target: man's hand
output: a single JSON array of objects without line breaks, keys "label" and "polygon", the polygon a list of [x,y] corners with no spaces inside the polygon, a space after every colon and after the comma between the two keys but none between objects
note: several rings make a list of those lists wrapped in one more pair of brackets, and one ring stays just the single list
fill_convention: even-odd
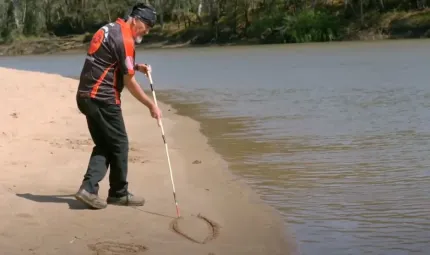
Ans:
[{"label": "man's hand", "polygon": [[157,119],[159,125],[160,125],[160,121],[162,117],[162,114],[160,109],[154,104],[153,103],[152,107],[149,108],[151,115],[153,118]]},{"label": "man's hand", "polygon": [[148,75],[148,73],[152,71],[151,66],[146,64],[136,64],[136,65],[135,69],[138,70],[138,71],[144,73],[147,77]]}]

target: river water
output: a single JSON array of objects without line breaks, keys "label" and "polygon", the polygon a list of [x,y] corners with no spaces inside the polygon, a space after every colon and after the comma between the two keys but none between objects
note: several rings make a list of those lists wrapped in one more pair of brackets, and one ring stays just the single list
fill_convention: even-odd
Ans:
[{"label": "river water", "polygon": [[[232,171],[246,179],[266,202],[278,209],[297,237],[302,255],[367,254],[427,254],[430,250],[430,88],[429,84],[430,44],[428,40],[411,41],[287,45],[240,47],[178,49],[137,51],[137,61],[150,63],[153,68],[154,87],[160,98],[174,105],[182,113],[202,122],[202,130],[210,139],[210,143],[230,164]],[[59,54],[47,56],[0,57],[0,66],[62,74],[74,77],[78,76],[85,56],[81,54]],[[143,86],[149,85],[142,74],[138,78]],[[22,86],[32,86],[30,82]]]}]

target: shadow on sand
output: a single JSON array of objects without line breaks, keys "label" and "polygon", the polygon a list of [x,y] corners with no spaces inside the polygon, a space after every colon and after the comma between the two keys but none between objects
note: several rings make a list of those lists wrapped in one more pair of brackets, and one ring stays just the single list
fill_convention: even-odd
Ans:
[{"label": "shadow on sand", "polygon": [[[69,209],[74,210],[82,210],[86,209],[95,210],[79,201],[74,198],[74,195],[38,195],[27,193],[23,193],[25,194],[15,194],[19,197],[27,199],[35,202],[42,203],[66,203],[69,205]],[[174,219],[176,218],[174,217],[155,212],[139,209],[141,208],[133,207],[135,209],[142,212],[158,216],[163,217]]]},{"label": "shadow on sand", "polygon": [[27,193],[23,194],[15,194],[19,197],[27,199],[35,202],[44,203],[66,203],[68,204],[70,209],[75,210],[91,209],[89,207],[79,201],[75,199],[73,195],[38,195]]}]

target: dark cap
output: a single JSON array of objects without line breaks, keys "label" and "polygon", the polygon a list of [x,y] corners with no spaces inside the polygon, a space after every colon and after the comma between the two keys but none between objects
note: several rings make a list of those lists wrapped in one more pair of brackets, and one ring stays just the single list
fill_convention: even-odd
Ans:
[{"label": "dark cap", "polygon": [[137,3],[137,4],[133,6],[130,16],[138,18],[151,27],[152,27],[156,24],[156,20],[157,20],[155,8],[151,6],[144,3]]}]

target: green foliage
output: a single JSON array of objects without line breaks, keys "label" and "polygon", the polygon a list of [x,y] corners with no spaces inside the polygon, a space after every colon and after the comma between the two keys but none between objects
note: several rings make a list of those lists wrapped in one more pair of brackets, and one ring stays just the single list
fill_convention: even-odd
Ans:
[{"label": "green foliage", "polygon": [[[228,43],[244,39],[266,43],[294,43],[330,41],[351,38],[351,34],[366,29],[371,29],[376,26],[381,27],[380,31],[401,36],[406,32],[413,36],[430,35],[430,11],[425,11],[416,15],[407,15],[412,10],[419,10],[426,6],[428,0],[377,0],[373,1],[357,0],[306,0],[148,0],[139,0],[148,2],[157,8],[159,22],[165,22],[153,29],[150,36],[145,37],[145,42],[152,41],[189,42],[196,44],[217,43]],[[126,15],[136,0],[29,0],[0,0],[0,43],[11,42],[25,38],[43,37],[47,35],[62,36],[81,34],[87,34],[86,39],[91,38],[92,34],[103,25]],[[384,15],[389,13],[394,15]]]},{"label": "green foliage", "polygon": [[250,37],[255,37],[260,38],[264,40],[265,37],[273,33],[273,31],[280,27],[282,25],[284,14],[280,12],[276,13],[274,13],[267,15],[262,15],[262,17],[255,20],[252,23],[248,29],[247,34]]},{"label": "green foliage", "polygon": [[294,16],[290,15],[286,15],[283,20],[283,26],[280,32],[286,40],[297,43],[310,42],[320,42],[338,40],[342,34],[342,24],[339,18],[332,14],[317,10],[305,10]]},{"label": "green foliage", "polygon": [[268,16],[265,15],[260,19],[255,20],[249,28],[248,35],[252,37],[259,37],[264,43],[294,43],[313,42],[332,41],[341,38],[342,34],[342,23],[339,17],[324,11],[314,10],[309,9],[298,13],[296,15],[287,13],[278,13]]}]

